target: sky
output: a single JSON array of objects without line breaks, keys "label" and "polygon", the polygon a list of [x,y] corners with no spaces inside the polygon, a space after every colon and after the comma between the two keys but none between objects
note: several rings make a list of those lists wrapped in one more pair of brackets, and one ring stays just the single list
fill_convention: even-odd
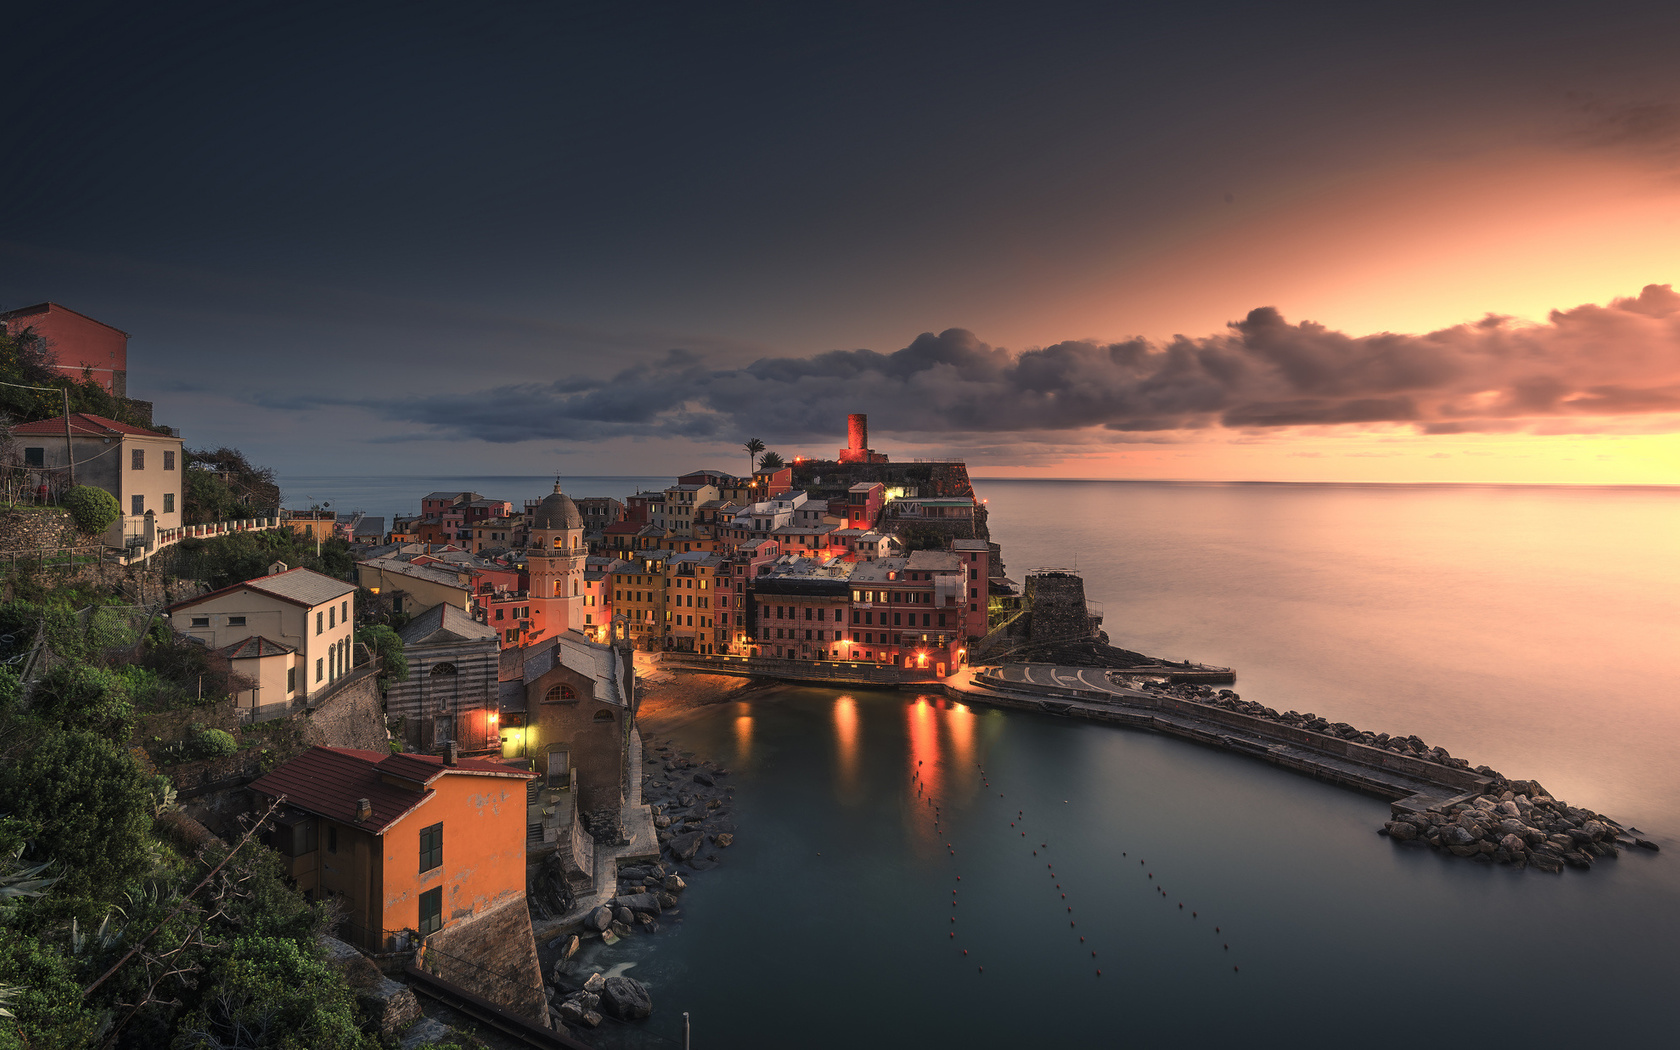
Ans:
[{"label": "sky", "polygon": [[833,456],[850,412],[869,413],[871,444],[897,458],[965,458],[978,476],[1680,484],[1680,48],[1680,7],[1671,3],[1106,4],[54,4],[14,9],[0,107],[8,147],[0,172],[0,309],[52,300],[130,332],[129,388],[194,447],[234,446],[284,474],[666,474],[746,465],[741,442],[757,436],[785,456]]}]

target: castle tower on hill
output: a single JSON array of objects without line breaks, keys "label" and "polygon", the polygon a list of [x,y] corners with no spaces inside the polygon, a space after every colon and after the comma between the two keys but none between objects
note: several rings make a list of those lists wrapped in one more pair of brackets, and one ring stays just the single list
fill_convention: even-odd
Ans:
[{"label": "castle tower on hill", "polygon": [[531,602],[542,609],[544,622],[551,636],[583,627],[583,588],[587,551],[584,541],[582,517],[574,502],[563,494],[557,480],[553,493],[542,500],[533,511],[526,554]]},{"label": "castle tower on hill", "polygon": [[848,416],[848,447],[839,451],[838,463],[888,463],[888,458],[885,454],[876,452],[868,447],[867,424],[867,414],[855,413]]}]

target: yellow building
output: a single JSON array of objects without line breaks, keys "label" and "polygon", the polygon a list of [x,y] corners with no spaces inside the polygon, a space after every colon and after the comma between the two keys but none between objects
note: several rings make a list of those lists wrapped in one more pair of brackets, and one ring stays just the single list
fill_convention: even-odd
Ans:
[{"label": "yellow building", "polygon": [[666,594],[665,624],[669,628],[666,646],[677,651],[711,654],[718,652],[715,636],[717,624],[717,577],[726,571],[726,561],[713,553],[697,552],[672,554],[665,562]]},{"label": "yellow building", "polygon": [[638,551],[633,558],[614,562],[611,567],[612,607],[615,616],[622,616],[627,624],[631,641],[640,649],[663,649],[669,625],[666,617],[669,586],[666,563],[673,553],[661,550]]}]

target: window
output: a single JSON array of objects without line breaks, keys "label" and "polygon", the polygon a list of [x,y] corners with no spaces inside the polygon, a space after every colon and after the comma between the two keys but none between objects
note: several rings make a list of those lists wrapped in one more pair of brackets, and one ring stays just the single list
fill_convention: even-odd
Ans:
[{"label": "window", "polygon": [[457,675],[457,667],[452,663],[445,662],[435,665],[430,671],[431,676]]},{"label": "window", "polygon": [[286,690],[288,694],[295,692],[296,688],[296,666],[287,669],[287,685]]},{"label": "window", "polygon": [[165,451],[163,454],[163,469],[167,471],[171,471],[175,469],[175,451]]},{"label": "window", "polygon": [[164,504],[163,509],[165,513],[172,513],[175,509],[175,497],[174,493],[166,493],[163,498]]},{"label": "window", "polygon": [[318,683],[322,681],[324,674],[324,658],[318,658],[316,662],[315,675],[315,681]]},{"label": "window", "polygon": [[499,621],[503,620],[505,611],[502,607],[495,610],[495,619]]},{"label": "window", "polygon": [[597,723],[611,723],[614,719],[614,713],[609,709],[600,709],[593,715],[593,721]]},{"label": "window", "polygon": [[44,456],[45,449],[41,447],[26,447],[24,450],[24,465],[30,467],[45,467]]},{"label": "window", "polygon": [[559,684],[549,688],[544,697],[544,702],[573,701],[577,699],[575,691],[570,685]]},{"label": "window", "polygon": [[343,623],[348,623],[349,619],[348,598],[341,603],[340,610],[340,617]]},{"label": "window", "polygon": [[327,851],[335,855],[338,851],[338,839],[336,826],[329,825],[327,828]]},{"label": "window", "polygon": [[140,470],[144,469],[144,449],[136,448],[131,451],[131,469],[136,470]]},{"label": "window", "polygon": [[329,606],[328,613],[328,621],[327,625],[329,629],[336,627],[336,621],[337,609]]},{"label": "window", "polygon": [[419,834],[419,870],[422,874],[442,866],[443,861],[443,839],[442,822],[422,829]]},{"label": "window", "polygon": [[135,516],[140,516],[144,514],[144,495],[136,494],[131,497],[131,513]]},{"label": "window", "polygon": [[195,616],[191,618],[190,627],[209,627],[209,616]]},{"label": "window", "polygon": [[228,618],[228,626],[246,626],[246,616],[229,616]]},{"label": "window", "polygon": [[323,634],[324,628],[324,613],[317,611],[316,630],[317,635]]},{"label": "window", "polygon": [[442,894],[442,887],[437,887],[422,893],[419,898],[419,933],[423,936],[439,931],[442,926],[441,916]]},{"label": "window", "polygon": [[518,633],[518,628],[508,628],[505,632],[505,640],[509,643],[516,641]]}]

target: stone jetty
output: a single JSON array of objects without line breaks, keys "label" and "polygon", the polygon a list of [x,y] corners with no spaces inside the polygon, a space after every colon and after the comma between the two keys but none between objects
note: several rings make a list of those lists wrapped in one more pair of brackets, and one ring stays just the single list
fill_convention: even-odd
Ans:
[{"label": "stone jetty", "polygon": [[1627,847],[1657,851],[1657,845],[1606,816],[1559,802],[1536,782],[1509,778],[1485,765],[1477,766],[1415,736],[1370,732],[1308,712],[1280,711],[1243,699],[1232,690],[1154,680],[1136,687],[1122,673],[1058,667],[1009,665],[976,671],[969,683],[947,685],[947,693],[959,699],[1024,708],[1157,731],[1244,754],[1391,800],[1391,818],[1380,831],[1397,843],[1414,843],[1472,860],[1559,872],[1565,865],[1587,870],[1595,860],[1616,857]]}]

